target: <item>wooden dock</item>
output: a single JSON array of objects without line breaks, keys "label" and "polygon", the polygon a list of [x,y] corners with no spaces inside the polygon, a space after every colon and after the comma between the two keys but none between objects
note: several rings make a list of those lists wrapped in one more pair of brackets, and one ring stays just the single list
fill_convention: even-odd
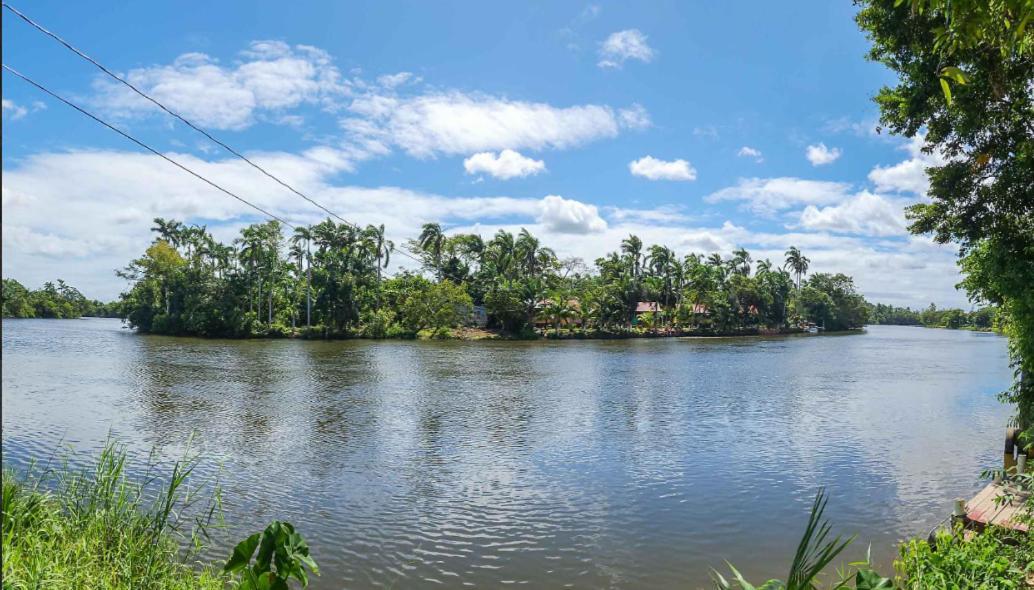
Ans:
[{"label": "wooden dock", "polygon": [[1005,497],[1008,490],[1000,483],[990,483],[965,505],[965,518],[967,523],[974,528],[981,530],[988,526],[996,526],[1024,532],[1028,532],[1028,525],[1019,518],[1023,512],[1023,505],[1026,494],[1019,492],[1013,492],[1013,497],[1006,501]]}]

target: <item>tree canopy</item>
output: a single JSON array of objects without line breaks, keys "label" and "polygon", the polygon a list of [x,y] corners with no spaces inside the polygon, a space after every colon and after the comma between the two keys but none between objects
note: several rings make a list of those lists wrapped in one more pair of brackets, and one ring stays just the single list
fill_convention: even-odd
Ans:
[{"label": "tree canopy", "polygon": [[[811,320],[833,330],[863,326],[868,308],[849,276],[818,273],[805,280],[809,262],[795,247],[789,250],[785,264],[756,260],[743,248],[728,256],[691,254],[681,256],[664,245],[646,245],[634,234],[621,242],[619,250],[599,257],[591,270],[579,259],[562,259],[525,228],[515,234],[501,230],[487,240],[476,234],[447,234],[438,224],[428,223],[408,248],[421,263],[420,272],[404,271],[390,277],[383,275],[393,248],[382,227],[357,228],[328,220],[309,227],[298,227],[288,241],[276,221],[245,226],[232,244],[219,244],[205,228],[156,218],[154,242],[119,274],[132,282],[123,299],[126,320],[142,332],[220,336],[282,335],[391,337],[427,332],[434,337],[471,323],[477,306],[490,326],[506,333],[525,334],[551,326],[556,335],[562,325],[600,332],[665,331],[711,333],[745,333],[793,328]],[[648,313],[638,308],[647,301]]]}]

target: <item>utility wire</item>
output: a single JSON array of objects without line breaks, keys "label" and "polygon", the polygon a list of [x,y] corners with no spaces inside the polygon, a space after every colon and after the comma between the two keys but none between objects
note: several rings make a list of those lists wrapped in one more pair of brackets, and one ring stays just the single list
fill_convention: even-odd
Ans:
[{"label": "utility wire", "polygon": [[39,83],[4,63],[2,68],[47,94],[120,135],[146,150],[159,157],[226,194],[273,219],[293,229],[295,226],[282,218],[274,214],[234,193],[148,145],[72,102],[50,90]]},{"label": "utility wire", "polygon": [[[3,7],[7,9],[31,26],[60,44],[83,59],[94,65],[104,73],[127,87],[140,96],[153,104],[163,111],[201,134],[233,155],[241,159],[257,170],[293,193],[307,201],[343,223],[359,230],[360,226],[340,216],[318,202],[304,194],[285,181],[265,169],[232,147],[215,137],[205,130],[185,118],[135,86],[71,44],[60,36],[44,27],[6,2],[2,2]],[[393,248],[392,249],[423,265],[423,260],[412,254],[405,247]]]}]

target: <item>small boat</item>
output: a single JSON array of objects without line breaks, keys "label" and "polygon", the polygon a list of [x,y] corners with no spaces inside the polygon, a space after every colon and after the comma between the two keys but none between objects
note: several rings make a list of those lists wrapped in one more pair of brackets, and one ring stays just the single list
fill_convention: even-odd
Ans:
[{"label": "small boat", "polygon": [[818,333],[819,329],[814,323],[809,323],[805,328],[805,332],[812,334]]}]

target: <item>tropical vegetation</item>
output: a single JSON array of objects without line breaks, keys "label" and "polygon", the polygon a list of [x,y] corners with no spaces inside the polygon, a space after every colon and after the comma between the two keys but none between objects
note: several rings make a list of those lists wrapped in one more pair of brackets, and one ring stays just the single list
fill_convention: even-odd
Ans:
[{"label": "tropical vegetation", "polygon": [[[438,224],[425,224],[420,235],[400,251],[385,236],[383,226],[360,228],[328,220],[312,226],[295,228],[288,239],[278,221],[248,225],[231,245],[217,242],[205,227],[156,218],[155,239],[143,255],[118,273],[132,283],[120,302],[127,321],[141,332],[236,337],[261,336],[355,337],[444,336],[472,321],[475,310],[482,310],[487,327],[512,335],[532,335],[537,326],[542,333],[594,334],[683,333],[721,334],[790,330],[810,321],[834,331],[864,326],[868,307],[848,275],[808,273],[809,261],[797,248],[789,248],[784,264],[754,258],[741,248],[728,255],[679,254],[662,245],[646,245],[634,234],[622,241],[619,250],[598,258],[591,269],[578,258],[563,259],[524,228],[515,235],[502,229],[487,240],[476,234],[447,235]],[[418,271],[385,272],[394,254],[405,254],[419,263]],[[637,308],[647,301],[648,312]]]},{"label": "tropical vegetation", "polygon": [[173,464],[166,478],[156,476],[157,462],[131,469],[133,459],[122,445],[108,443],[93,464],[81,469],[66,461],[56,465],[33,465],[19,472],[2,471],[2,574],[4,589],[57,588],[92,588],[114,590],[221,590],[231,586],[243,590],[287,590],[293,577],[303,587],[308,584],[307,571],[319,572],[304,540],[289,523],[275,521],[264,531],[242,541],[222,568],[201,561],[212,528],[220,526],[220,492],[210,481],[193,482],[200,458],[188,449],[183,458]]},{"label": "tropical vegetation", "polygon": [[913,310],[912,308],[881,304],[870,305],[868,315],[870,324],[879,325],[895,325],[918,326],[953,329],[965,329],[981,331],[1002,331],[1004,327],[998,309],[992,306],[981,307],[968,311],[958,308],[939,308],[932,303],[922,310]]},{"label": "tropical vegetation", "polygon": [[49,318],[64,319],[84,317],[119,317],[120,311],[116,303],[103,303],[99,301],[87,299],[80,291],[59,279],[56,284],[49,282],[45,283],[41,289],[30,290],[14,279],[2,279],[2,317],[7,318]]}]

